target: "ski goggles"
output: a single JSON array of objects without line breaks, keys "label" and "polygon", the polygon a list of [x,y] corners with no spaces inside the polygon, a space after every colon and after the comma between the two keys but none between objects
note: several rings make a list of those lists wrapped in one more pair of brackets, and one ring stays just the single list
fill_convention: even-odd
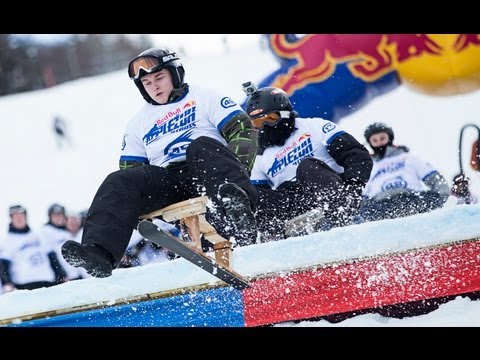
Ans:
[{"label": "ski goggles", "polygon": [[161,70],[167,62],[180,59],[173,53],[164,56],[160,58],[152,56],[144,56],[136,58],[131,61],[128,66],[128,73],[129,77],[133,80],[138,80],[141,76],[155,72]]},{"label": "ski goggles", "polygon": [[252,119],[251,120],[252,125],[255,129],[259,130],[263,129],[265,125],[270,126],[274,126],[278,124],[283,118],[287,118],[291,115],[289,111],[279,111],[277,112],[272,112],[262,116]]}]

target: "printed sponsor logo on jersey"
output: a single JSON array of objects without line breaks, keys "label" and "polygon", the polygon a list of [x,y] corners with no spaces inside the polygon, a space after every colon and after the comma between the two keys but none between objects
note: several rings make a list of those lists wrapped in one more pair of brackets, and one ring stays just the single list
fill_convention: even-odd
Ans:
[{"label": "printed sponsor logo on jersey", "polygon": [[272,166],[268,171],[267,174],[273,177],[285,169],[289,164],[297,165],[304,159],[308,157],[312,157],[314,151],[312,142],[310,136],[306,140],[300,143],[295,142],[290,146],[286,148],[281,152],[277,154]]},{"label": "printed sponsor logo on jersey", "polygon": [[164,155],[166,155],[166,159],[162,163],[162,164],[172,160],[179,157],[186,157],[186,150],[192,141],[190,137],[193,133],[193,129],[182,134],[173,141],[166,147],[164,151]]},{"label": "printed sponsor logo on jersey", "polygon": [[158,139],[160,135],[170,133],[185,131],[192,128],[196,126],[195,122],[196,106],[191,106],[193,107],[189,107],[184,111],[179,113],[172,118],[168,119],[159,123],[158,119],[156,123],[150,130],[143,138],[145,145],[149,145]]},{"label": "printed sponsor logo on jersey", "polygon": [[382,191],[384,192],[390,190],[402,188],[407,188],[407,182],[400,176],[396,177],[395,178],[383,183],[382,187]]},{"label": "printed sponsor logo on jersey", "polygon": [[40,241],[37,239],[34,240],[29,242],[28,242],[22,245],[19,249],[19,251],[21,251],[25,250],[29,248],[36,248],[40,246]]},{"label": "printed sponsor logo on jersey", "polygon": [[399,170],[405,168],[405,160],[401,160],[403,161],[391,163],[387,166],[380,169],[376,172],[372,179],[372,181],[376,179],[378,177],[382,175],[388,174]]},{"label": "printed sponsor logo on jersey", "polygon": [[179,107],[172,111],[170,111],[162,118],[157,120],[156,122],[158,126],[160,126],[171,118],[180,114],[186,109],[190,107],[192,107],[196,105],[196,101],[192,100],[188,102],[181,108]]},{"label": "printed sponsor logo on jersey", "polygon": [[287,145],[279,152],[275,155],[275,158],[278,159],[284,156],[291,151],[296,147],[298,146],[298,144],[295,140],[292,144]]},{"label": "printed sponsor logo on jersey", "polygon": [[176,110],[170,111],[162,118],[157,120],[156,123],[159,127],[160,126],[167,121],[173,117],[179,115],[182,111],[182,109],[181,108],[177,108]]},{"label": "printed sponsor logo on jersey", "polygon": [[125,134],[122,141],[122,145],[121,150],[123,151],[125,149],[126,145],[126,137],[127,135]]},{"label": "printed sponsor logo on jersey", "polygon": [[327,133],[331,131],[336,128],[336,125],[334,123],[330,122],[326,124],[322,127],[322,131],[325,133]]},{"label": "printed sponsor logo on jersey", "polygon": [[223,108],[227,108],[232,107],[236,105],[237,105],[232,99],[228,97],[223,97],[221,101],[221,105]]},{"label": "printed sponsor logo on jersey", "polygon": [[286,145],[280,152],[275,155],[275,158],[279,159],[281,157],[288,153],[296,147],[301,143],[307,139],[308,139],[312,136],[310,134],[306,133],[305,133],[301,135],[300,136],[295,142],[294,140],[292,144],[290,144]]},{"label": "printed sponsor logo on jersey", "polygon": [[298,142],[301,142],[305,140],[306,139],[311,137],[311,134],[305,133],[303,134],[298,138]]},{"label": "printed sponsor logo on jersey", "polygon": [[183,107],[183,109],[185,109],[196,105],[196,102],[194,100],[187,102]]}]

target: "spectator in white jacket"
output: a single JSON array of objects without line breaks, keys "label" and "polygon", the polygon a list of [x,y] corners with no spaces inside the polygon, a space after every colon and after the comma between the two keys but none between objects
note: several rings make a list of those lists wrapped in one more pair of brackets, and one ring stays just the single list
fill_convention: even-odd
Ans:
[{"label": "spectator in white jacket", "polygon": [[27,222],[27,210],[21,205],[10,206],[9,213],[11,221],[5,241],[0,243],[0,277],[2,284],[3,291],[8,292],[18,289],[26,289],[30,290],[43,287],[49,287],[55,285],[56,279],[66,277],[65,271],[59,263],[58,258],[56,254],[48,243],[31,230]]},{"label": "spectator in white jacket", "polygon": [[71,280],[75,280],[85,278],[81,270],[72,266],[66,262],[61,253],[61,247],[67,240],[71,240],[72,235],[67,229],[67,220],[65,206],[55,203],[50,206],[48,210],[48,221],[39,231],[39,235],[45,243],[49,244],[51,248],[56,252],[60,265],[65,269],[66,277],[56,279],[57,283],[65,282]]}]

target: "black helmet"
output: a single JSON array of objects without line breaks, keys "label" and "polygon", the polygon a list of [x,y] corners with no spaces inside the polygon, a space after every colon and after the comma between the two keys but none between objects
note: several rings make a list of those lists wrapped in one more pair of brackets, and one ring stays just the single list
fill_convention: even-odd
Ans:
[{"label": "black helmet", "polygon": [[81,211],[78,215],[79,219],[80,217],[80,223],[82,228],[85,224],[86,219],[88,212],[88,210],[85,210]]},{"label": "black helmet", "polygon": [[175,52],[173,52],[167,49],[157,48],[152,48],[142,52],[138,56],[131,60],[128,66],[128,75],[135,83],[146,101],[151,104],[157,104],[146,92],[141,81],[141,77],[147,74],[159,71],[165,68],[169,71],[172,77],[172,82],[174,89],[180,88],[184,83],[184,74],[185,72],[183,66]]},{"label": "black helmet", "polygon": [[85,219],[87,217],[88,211],[89,210],[84,210],[80,212],[79,212],[77,216],[82,219]]},{"label": "black helmet", "polygon": [[369,140],[371,136],[377,133],[382,132],[386,132],[389,136],[389,141],[390,145],[393,142],[394,138],[394,134],[392,128],[385,124],[380,122],[376,122],[368,126],[365,131],[364,134],[366,141],[370,144]]},{"label": "black helmet", "polygon": [[48,210],[48,216],[50,216],[55,213],[60,213],[64,215],[65,215],[65,207],[61,205],[55,203],[50,206]]},{"label": "black helmet", "polygon": [[[253,119],[260,117],[272,112],[279,111],[286,111],[293,112],[293,107],[285,91],[279,88],[273,87],[264,87],[253,92],[247,100],[246,105],[246,111],[252,120]],[[289,118],[289,115],[285,117]]]}]

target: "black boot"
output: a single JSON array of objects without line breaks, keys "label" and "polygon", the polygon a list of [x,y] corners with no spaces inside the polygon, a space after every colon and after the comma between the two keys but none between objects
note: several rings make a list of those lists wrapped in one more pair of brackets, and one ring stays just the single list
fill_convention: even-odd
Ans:
[{"label": "black boot", "polygon": [[102,278],[111,276],[114,265],[114,261],[111,255],[103,248],[97,245],[85,245],[68,239],[61,247],[62,255],[69,264],[75,267],[82,267],[86,269],[87,273],[94,277]]},{"label": "black boot", "polygon": [[235,236],[238,246],[244,246],[256,243],[257,233],[257,229],[255,217],[252,208],[251,203],[245,191],[237,185],[233,183],[225,183],[220,186],[218,192],[221,204],[227,218],[235,228],[236,232]]}]

